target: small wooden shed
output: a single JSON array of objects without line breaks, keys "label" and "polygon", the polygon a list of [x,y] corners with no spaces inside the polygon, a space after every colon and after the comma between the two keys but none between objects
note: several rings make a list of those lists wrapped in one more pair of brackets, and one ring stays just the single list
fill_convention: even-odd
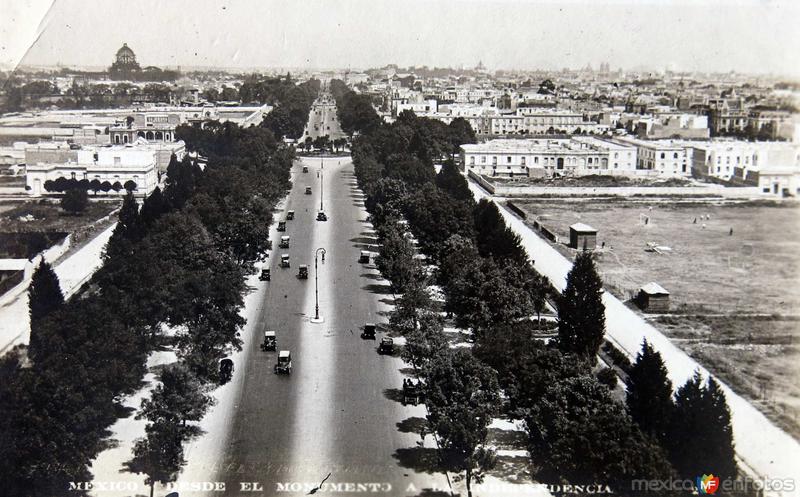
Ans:
[{"label": "small wooden shed", "polygon": [[646,312],[667,312],[669,309],[669,292],[655,282],[650,282],[641,288],[637,299],[639,307]]},{"label": "small wooden shed", "polygon": [[576,223],[570,226],[570,247],[577,249],[583,249],[584,247],[588,250],[592,250],[596,248],[597,240],[597,230],[590,226],[583,223]]}]

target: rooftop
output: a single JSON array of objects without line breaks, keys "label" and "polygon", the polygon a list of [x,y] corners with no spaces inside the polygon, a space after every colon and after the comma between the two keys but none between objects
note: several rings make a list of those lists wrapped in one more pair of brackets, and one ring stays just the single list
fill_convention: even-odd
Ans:
[{"label": "rooftop", "polygon": [[597,233],[596,229],[586,224],[582,223],[576,223],[572,225],[571,224],[570,229],[580,233]]},{"label": "rooftop", "polygon": [[642,287],[641,290],[646,293],[650,295],[669,295],[669,292],[658,284],[654,282],[650,282]]}]

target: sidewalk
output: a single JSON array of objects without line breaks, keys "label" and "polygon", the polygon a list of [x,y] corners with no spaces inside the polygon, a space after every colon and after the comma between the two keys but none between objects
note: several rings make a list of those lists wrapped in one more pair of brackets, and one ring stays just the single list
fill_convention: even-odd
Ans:
[{"label": "sidewalk", "polygon": [[[114,230],[116,223],[114,223],[77,251],[53,267],[59,279],[62,291],[67,298],[75,293],[102,265],[102,254],[106,244]],[[0,308],[0,355],[15,345],[27,343],[29,339],[30,325],[28,298],[28,292],[24,291],[14,300]]]},{"label": "sidewalk", "polygon": [[[745,464],[745,470],[757,477],[775,479],[800,478],[800,443],[771,423],[762,413],[720,381],[730,408],[737,455]],[[709,377],[709,372],[675,345],[658,330],[608,292],[602,297],[606,308],[606,337],[633,358],[637,355],[645,338],[661,355],[668,369],[670,379],[676,388],[684,384],[698,369],[704,377]],[[566,283],[566,275],[573,265],[545,240],[541,238],[520,219],[498,203],[498,207],[508,226],[521,237],[523,245],[534,262],[535,269],[549,278],[557,289],[562,290]],[[479,186],[468,179],[469,186],[476,200],[492,197]],[[800,487],[790,492],[771,493],[765,491],[765,495],[800,495]]]}]

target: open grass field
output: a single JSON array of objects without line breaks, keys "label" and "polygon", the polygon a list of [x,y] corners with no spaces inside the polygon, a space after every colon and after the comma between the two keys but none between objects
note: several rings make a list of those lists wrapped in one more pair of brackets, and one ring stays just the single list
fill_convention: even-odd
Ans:
[{"label": "open grass field", "polygon": [[[659,202],[648,203],[616,202],[574,202],[549,200],[515,203],[528,213],[529,224],[535,219],[559,236],[558,250],[571,258],[576,252],[564,245],[569,239],[569,225],[580,221],[598,230],[597,264],[608,290],[624,300],[632,298],[643,284],[655,281],[670,292],[671,315],[649,317],[654,324],[697,360],[723,379],[741,394],[751,399],[779,424],[800,439],[800,268],[800,206],[759,203],[719,204]],[[646,250],[649,244],[670,248],[654,252]]]}]

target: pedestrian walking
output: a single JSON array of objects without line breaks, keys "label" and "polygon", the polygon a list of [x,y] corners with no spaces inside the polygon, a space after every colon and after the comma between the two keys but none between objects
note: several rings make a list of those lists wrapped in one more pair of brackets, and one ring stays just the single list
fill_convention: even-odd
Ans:
[{"label": "pedestrian walking", "polygon": [[697,217],[695,217],[693,221],[693,224],[696,224],[697,222]]},{"label": "pedestrian walking", "polygon": [[729,236],[732,236],[733,234],[733,228],[731,227],[729,232]]}]

